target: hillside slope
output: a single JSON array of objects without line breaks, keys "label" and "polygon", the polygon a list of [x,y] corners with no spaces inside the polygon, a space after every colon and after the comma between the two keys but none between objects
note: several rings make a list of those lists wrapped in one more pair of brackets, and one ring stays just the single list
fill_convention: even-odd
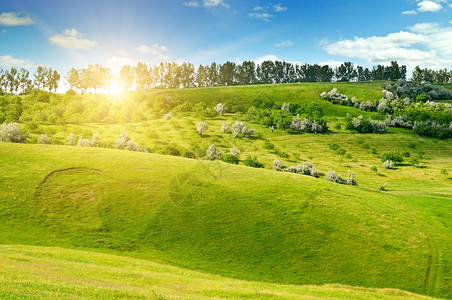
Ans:
[{"label": "hillside slope", "polygon": [[221,298],[252,299],[403,299],[431,299],[431,298],[393,289],[369,289],[339,285],[306,286],[284,285],[236,280],[218,276],[201,273],[188,270],[131,258],[93,252],[55,248],[17,245],[0,245],[0,298],[74,298],[130,298],[157,299],[176,298],[217,299]]},{"label": "hillside slope", "polygon": [[[438,260],[430,241],[430,229],[419,216],[409,210],[401,197],[355,187],[343,186],[310,177],[232,165],[150,154],[104,149],[57,146],[0,144],[0,244],[28,244],[77,248],[96,248],[101,251],[121,252],[131,257],[151,259],[184,267],[237,278],[291,284],[313,284],[336,283],[369,287],[398,288],[421,293],[449,296],[448,263]],[[441,238],[446,242],[451,239],[449,234]]]}]

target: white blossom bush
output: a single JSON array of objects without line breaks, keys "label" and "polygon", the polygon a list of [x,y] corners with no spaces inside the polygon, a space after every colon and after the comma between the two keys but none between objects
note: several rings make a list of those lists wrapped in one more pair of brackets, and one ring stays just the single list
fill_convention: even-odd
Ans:
[{"label": "white blossom bush", "polygon": [[132,151],[141,152],[142,150],[138,143],[134,142],[133,139],[129,139],[127,142],[127,144],[126,149],[130,151]]},{"label": "white blossom bush", "polygon": [[51,140],[50,139],[46,134],[42,134],[38,139],[38,141],[37,139],[38,144],[52,144]]},{"label": "white blossom bush", "polygon": [[91,139],[91,147],[97,147],[98,145],[99,135],[100,134],[97,133],[93,134],[93,135]]},{"label": "white blossom bush", "polygon": [[382,100],[381,98],[377,107],[377,111],[383,113],[384,113],[390,110],[389,106],[388,105],[388,100],[384,98],[382,98]]},{"label": "white blossom bush", "polygon": [[226,111],[225,105],[222,103],[218,103],[214,108],[214,109],[218,114],[219,115],[224,115],[224,114]]},{"label": "white blossom bush", "polygon": [[348,175],[346,179],[345,180],[345,184],[348,185],[357,185],[357,181],[356,180],[353,172],[348,171]]},{"label": "white blossom bush", "polygon": [[66,139],[67,145],[73,146],[77,145],[77,139],[74,133],[70,133],[68,137]]},{"label": "white blossom bush", "polygon": [[6,142],[19,143],[24,142],[26,138],[22,131],[16,122],[7,124],[5,123],[0,126],[0,142]]},{"label": "white blossom bush", "polygon": [[351,105],[355,107],[355,108],[359,108],[360,104],[360,102],[356,97],[352,97],[351,101]]},{"label": "white blossom bush", "polygon": [[359,108],[359,109],[367,111],[375,111],[376,109],[375,105],[371,102],[369,101],[365,101],[367,102],[361,102]]},{"label": "white blossom bush", "polygon": [[384,98],[390,101],[394,100],[396,97],[392,92],[385,89],[383,89],[382,92]]},{"label": "white blossom bush", "polygon": [[383,167],[387,169],[393,169],[394,167],[394,162],[391,160],[387,160],[383,163]]},{"label": "white blossom bush", "polygon": [[306,175],[316,177],[320,176],[316,168],[309,162],[304,162],[301,164],[299,164],[295,166],[291,166],[286,169],[285,171],[288,172]]},{"label": "white blossom bush", "polygon": [[91,140],[92,139],[84,138],[79,138],[78,143],[77,141],[77,146],[82,147],[92,147]]},{"label": "white blossom bush", "polygon": [[169,119],[173,118],[173,117],[171,112],[170,112],[166,114],[165,113],[164,118],[165,120],[169,120]]},{"label": "white blossom bush", "polygon": [[118,138],[114,143],[114,148],[119,149],[125,149],[130,138],[126,130],[122,131],[118,137]]},{"label": "white blossom bush", "polygon": [[333,103],[334,104],[348,105],[351,103],[349,99],[346,95],[340,94],[337,89],[338,88],[334,88],[329,92],[324,92],[320,95],[322,98],[327,100]]},{"label": "white blossom bush", "polygon": [[291,104],[284,102],[281,108],[282,112],[283,111],[289,112],[290,105]]},{"label": "white blossom bush", "polygon": [[235,156],[240,159],[241,151],[235,148],[235,146],[233,146],[230,150],[230,154]]},{"label": "white blossom bush", "polygon": [[339,173],[338,175],[334,170],[331,170],[327,172],[324,178],[326,180],[332,182],[343,184],[344,182],[344,181]]},{"label": "white blossom bush", "polygon": [[240,122],[238,121],[234,123],[231,130],[232,135],[236,138],[240,136],[241,133],[244,137],[250,138],[255,132],[255,130],[253,129],[248,128],[245,122]]},{"label": "white blossom bush", "polygon": [[279,160],[274,160],[272,163],[272,167],[274,171],[285,171],[287,167],[288,166],[284,164]]},{"label": "white blossom bush", "polygon": [[413,123],[407,119],[406,115],[400,115],[396,117],[390,116],[392,115],[387,115],[385,121],[385,122],[388,126],[395,127],[399,127],[412,129],[413,127]]},{"label": "white blossom bush", "polygon": [[203,121],[199,121],[197,124],[196,128],[196,132],[200,135],[202,136],[208,129],[208,125],[207,123]]},{"label": "white blossom bush", "polygon": [[295,131],[309,132],[318,133],[322,132],[323,130],[322,126],[315,120],[311,123],[307,118],[302,119],[301,121],[300,115],[296,115],[292,120],[291,124],[290,124],[289,128]]},{"label": "white blossom bush", "polygon": [[229,124],[229,122],[223,122],[221,129],[223,133],[229,133],[231,130]]},{"label": "white blossom bush", "polygon": [[217,150],[214,144],[210,144],[207,149],[205,158],[209,160],[215,160],[220,158],[223,152],[219,150]]}]

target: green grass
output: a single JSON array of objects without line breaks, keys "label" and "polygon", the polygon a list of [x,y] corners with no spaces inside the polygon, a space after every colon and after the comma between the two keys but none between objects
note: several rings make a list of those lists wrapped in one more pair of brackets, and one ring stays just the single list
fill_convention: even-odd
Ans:
[{"label": "green grass", "polygon": [[103,298],[163,299],[174,298],[218,299],[223,298],[248,299],[400,299],[432,299],[396,289],[367,289],[336,284],[332,285],[312,286],[281,285],[261,282],[237,280],[155,263],[149,261],[93,252],[55,248],[14,245],[1,245],[0,253],[0,298],[28,299],[45,298]]},{"label": "green grass", "polygon": [[[256,129],[258,139],[236,138],[221,132],[223,121],[236,122],[233,114],[207,119],[210,128],[202,138],[194,130],[199,119],[191,113],[180,114],[171,120],[151,119],[141,122],[124,122],[131,111],[135,114],[142,108],[124,99],[113,104],[109,114],[123,121],[112,123],[52,124],[42,122],[30,134],[34,140],[42,133],[48,134],[55,143],[62,144],[70,132],[86,137],[99,132],[101,149],[50,145],[0,144],[0,245],[33,245],[46,247],[0,246],[0,297],[113,297],[226,297],[247,298],[282,297],[359,298],[416,297],[399,291],[381,289],[400,289],[431,296],[451,298],[452,221],[452,145],[450,141],[421,137],[406,129],[392,128],[385,134],[356,134],[345,129],[345,114],[383,117],[350,107],[334,105],[320,98],[319,93],[337,87],[341,93],[363,100],[375,100],[381,97],[382,82],[366,83],[313,83],[225,87],[171,90],[154,90],[142,95],[148,101],[163,99],[213,104],[231,99],[237,104],[249,104],[255,99],[297,103],[317,102],[323,109],[331,131],[325,134],[293,134],[276,129],[273,133],[265,126],[247,121],[249,127]],[[235,166],[223,163],[109,149],[123,129],[143,147],[152,148],[173,144],[189,149],[195,146],[204,148],[213,143],[226,154],[233,145],[242,151],[241,165]],[[418,166],[400,164],[393,170],[384,169],[381,162],[381,153],[393,149],[423,155]],[[291,166],[309,160],[320,172],[320,178],[271,171],[271,164],[276,158]],[[322,177],[329,169],[345,175],[350,171],[355,173],[359,186],[353,187],[326,182]],[[107,95],[81,96],[85,114],[96,121],[96,109],[90,110],[90,101],[103,108]],[[256,156],[266,165],[264,170],[242,166],[246,156]],[[290,157],[282,158],[263,146],[268,141]],[[341,155],[329,148],[334,142],[347,152]],[[68,278],[58,268],[68,269],[79,275]],[[62,108],[50,102],[49,106],[57,113]],[[150,281],[154,285],[150,290],[143,289]],[[77,107],[76,102],[60,104]],[[384,183],[387,191],[378,191]]]},{"label": "green grass", "polygon": [[[106,149],[59,146],[0,144],[0,209],[0,244],[26,244],[75,248],[86,248],[115,253],[241,279],[290,284],[320,284],[331,283],[380,288],[396,288],[437,296],[450,296],[449,266],[450,252],[450,227],[442,221],[450,219],[450,202],[447,195],[436,197],[422,196],[414,201],[410,197],[376,191],[363,187],[342,186],[310,177],[238,166],[151,154]],[[190,184],[174,190],[175,180],[181,180],[191,175]],[[434,205],[421,201],[422,197],[435,200]],[[434,207],[442,205],[440,217]]]}]

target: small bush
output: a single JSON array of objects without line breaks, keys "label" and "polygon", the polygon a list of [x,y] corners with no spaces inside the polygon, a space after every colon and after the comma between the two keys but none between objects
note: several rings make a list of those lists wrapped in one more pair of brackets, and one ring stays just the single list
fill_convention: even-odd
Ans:
[{"label": "small bush", "polygon": [[334,143],[335,144],[330,144],[328,145],[330,150],[336,151],[336,150],[340,148],[340,146]]},{"label": "small bush", "polygon": [[268,141],[265,141],[262,147],[264,149],[273,150],[275,147],[275,145]]},{"label": "small bush", "polygon": [[287,167],[288,166],[284,164],[279,160],[274,160],[272,163],[272,167],[274,171],[285,171]]},{"label": "small bush", "polygon": [[241,153],[240,150],[236,149],[234,145],[230,150],[230,154],[237,157],[239,160],[240,158]]},{"label": "small bush", "polygon": [[38,144],[52,144],[51,139],[50,141],[50,137],[49,139],[46,134],[42,134],[38,139]]},{"label": "small bush", "polygon": [[381,157],[382,162],[391,161],[395,163],[402,163],[404,160],[402,154],[397,150],[389,150],[391,151],[387,151],[382,154],[382,159]]},{"label": "small bush", "polygon": [[209,160],[215,160],[220,158],[222,154],[222,151],[216,149],[215,145],[214,144],[210,144],[207,149],[205,158]]},{"label": "small bush", "polygon": [[414,156],[412,157],[410,157],[409,160],[408,160],[410,164],[414,166],[419,165],[419,163],[420,163],[418,158]]},{"label": "small bush", "polygon": [[393,161],[389,160],[387,160],[383,163],[383,167],[387,169],[392,169],[394,168],[394,164]]},{"label": "small bush", "polygon": [[77,144],[77,139],[74,134],[75,133],[70,133],[68,137],[66,138],[67,144],[67,145],[74,146]]},{"label": "small bush", "polygon": [[244,161],[244,165],[256,168],[264,168],[264,164],[258,161],[257,157],[255,156],[248,156]]},{"label": "small bush", "polygon": [[324,179],[328,181],[342,184],[344,181],[341,176],[340,174],[335,174],[337,173],[333,170],[331,170],[327,172],[324,178]]},{"label": "small bush", "polygon": [[372,166],[371,168],[370,166],[370,170],[374,172],[378,172],[378,168],[376,166]]},{"label": "small bush", "polygon": [[239,164],[239,158],[237,156],[230,154],[226,154],[221,156],[221,160],[227,163],[234,164]]},{"label": "small bush", "polygon": [[442,169],[440,172],[440,174],[444,175],[448,175],[449,174],[446,169]]},{"label": "small bush", "polygon": [[17,123],[13,122],[13,123],[6,124],[2,124],[0,127],[0,142],[5,142],[20,143],[25,142],[26,138]]},{"label": "small bush", "polygon": [[199,121],[197,124],[196,128],[196,132],[200,135],[202,136],[208,129],[208,125],[207,123],[203,121]]}]

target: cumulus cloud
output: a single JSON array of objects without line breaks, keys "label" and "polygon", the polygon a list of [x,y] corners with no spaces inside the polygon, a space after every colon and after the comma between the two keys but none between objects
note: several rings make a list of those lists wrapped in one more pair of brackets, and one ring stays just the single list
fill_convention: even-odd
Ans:
[{"label": "cumulus cloud", "polygon": [[329,54],[342,56],[348,58],[357,58],[366,60],[370,63],[387,63],[393,60],[396,60],[412,68],[416,65],[420,65],[431,68],[448,68],[452,67],[452,35],[452,27],[442,27],[438,24],[434,23],[420,23],[408,28],[410,32],[404,31],[396,33],[392,33],[385,36],[375,36],[364,38],[359,37],[349,40],[341,40],[336,42],[325,44],[323,47]]},{"label": "cumulus cloud", "polygon": [[50,44],[66,48],[77,49],[82,49],[84,50],[93,48],[99,45],[97,42],[92,40],[84,39],[82,34],[74,28],[70,29],[66,29],[60,34],[55,35],[49,38]]},{"label": "cumulus cloud", "polygon": [[183,2],[184,7],[185,6],[192,7],[205,7],[207,8],[218,7],[220,6],[226,8],[230,8],[230,5],[224,2],[224,0],[203,0],[201,1],[195,1]]},{"label": "cumulus cloud", "polygon": [[275,5],[273,5],[273,8],[275,12],[280,12],[287,11],[287,7],[283,7],[279,4]]},{"label": "cumulus cloud", "polygon": [[136,50],[142,53],[155,56],[158,60],[166,60],[171,59],[171,56],[170,56],[165,53],[169,52],[169,50],[166,46],[155,43],[155,44],[151,46],[143,45],[136,48]]},{"label": "cumulus cloud", "polygon": [[2,55],[4,56],[0,56],[0,66],[9,68],[12,67],[27,68],[31,68],[35,66],[35,65],[32,61],[28,59],[24,59],[14,58],[13,56],[9,55]]},{"label": "cumulus cloud", "polygon": [[418,3],[418,11],[423,12],[437,12],[441,10],[443,8],[441,4],[436,2],[427,0],[428,1],[422,1]]},{"label": "cumulus cloud", "polygon": [[30,17],[26,16],[22,16],[21,14],[12,12],[7,12],[0,14],[0,25],[7,26],[19,26],[30,25],[35,23]]},{"label": "cumulus cloud", "polygon": [[404,11],[401,13],[404,15],[417,15],[417,11],[413,9],[414,10]]},{"label": "cumulus cloud", "polygon": [[288,47],[293,46],[293,42],[289,40],[281,42],[280,42],[275,45],[275,47]]},{"label": "cumulus cloud", "polygon": [[256,13],[249,13],[249,17],[262,20],[268,22],[270,22],[270,18],[274,17],[273,16],[273,15],[267,12],[260,13],[254,12]]}]

